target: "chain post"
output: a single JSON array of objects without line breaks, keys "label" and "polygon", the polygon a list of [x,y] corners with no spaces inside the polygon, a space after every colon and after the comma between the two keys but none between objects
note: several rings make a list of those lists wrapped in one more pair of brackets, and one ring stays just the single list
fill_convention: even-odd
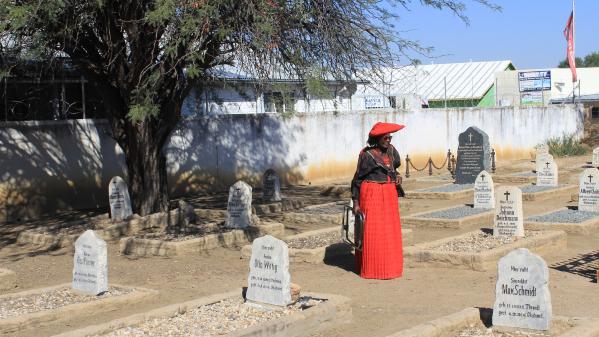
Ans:
[{"label": "chain post", "polygon": [[452,168],[451,175],[452,173],[452,178],[455,179],[456,167],[456,160],[454,155],[452,155],[451,160],[452,164]]},{"label": "chain post", "polygon": [[409,168],[410,160],[409,155],[406,155],[405,164],[406,166],[405,177],[408,178],[410,177],[410,173]]},{"label": "chain post", "polygon": [[451,159],[451,151],[452,150],[448,149],[447,154],[447,167],[449,172],[453,171],[452,170]]},{"label": "chain post", "polygon": [[492,165],[492,173],[495,173],[496,171],[496,162],[495,158],[496,154],[494,149],[493,148],[491,153]]},{"label": "chain post", "polygon": [[433,164],[432,159],[430,156],[428,161],[429,171],[429,176],[432,176],[433,170]]}]

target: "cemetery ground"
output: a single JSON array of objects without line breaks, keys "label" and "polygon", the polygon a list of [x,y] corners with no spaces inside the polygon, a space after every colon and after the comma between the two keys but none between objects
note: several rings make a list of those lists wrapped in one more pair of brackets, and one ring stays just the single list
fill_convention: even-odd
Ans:
[{"label": "cemetery ground", "polygon": [[[290,263],[291,282],[301,285],[302,292],[323,293],[341,295],[351,299],[352,321],[312,335],[313,337],[336,336],[385,336],[473,307],[492,308],[495,298],[496,269],[483,271],[455,268],[416,267],[405,268],[403,277],[393,280],[370,280],[361,278],[353,272],[354,264],[353,255],[342,255],[317,263]],[[48,322],[38,328],[13,332],[9,336],[49,336],[145,312],[169,305],[236,290],[247,284],[248,259],[241,259],[240,247],[218,248],[199,253],[168,257],[157,256],[143,257],[120,254],[118,240],[108,240],[108,262],[109,284],[157,290],[157,294],[112,310]],[[549,267],[549,286],[555,316],[582,317],[599,317],[597,302],[599,287],[596,280],[596,271],[599,267],[599,229],[585,234],[567,233],[567,248],[553,250],[541,255]],[[74,212],[30,223],[8,225],[0,228],[0,267],[16,272],[16,288],[0,291],[0,295],[59,285],[71,282],[73,263],[73,247],[51,249],[16,244],[16,236],[22,230],[64,222],[68,219],[98,215],[98,212]],[[341,224],[321,222],[294,221],[292,217],[284,217],[284,213],[298,212],[297,207],[349,200],[348,181],[340,181],[333,184],[282,189],[282,196],[301,201],[299,206],[291,203],[288,210],[267,214],[269,210],[258,211],[261,219],[282,222],[285,226],[285,236]],[[402,216],[472,203],[471,197],[450,200],[400,199],[400,210]],[[524,201],[524,217],[578,204],[573,202],[570,193],[563,193],[542,201]],[[417,244],[459,235],[478,229],[476,225],[457,228],[413,228],[413,242]],[[590,160],[588,156],[558,158],[560,183],[577,184],[585,162]],[[226,209],[226,192],[213,195],[199,196],[186,200],[196,208]],[[426,175],[415,174],[403,183],[406,191],[446,184],[446,180],[429,179]],[[527,171],[535,167],[529,160],[498,162],[496,175]]]}]

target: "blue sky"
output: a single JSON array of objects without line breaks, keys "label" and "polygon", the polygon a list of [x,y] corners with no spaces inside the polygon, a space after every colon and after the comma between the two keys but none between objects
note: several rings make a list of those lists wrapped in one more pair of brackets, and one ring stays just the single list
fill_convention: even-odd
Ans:
[{"label": "blue sky", "polygon": [[[409,12],[402,8],[392,8],[390,10],[401,17],[395,23],[395,28],[404,37],[419,41],[422,45],[434,47],[435,58],[418,57],[425,64],[477,61],[512,60],[517,69],[556,67],[558,63],[566,57],[566,42],[563,36],[563,31],[572,7],[572,0],[495,0],[494,2],[502,7],[502,12],[496,12],[473,1],[464,0],[468,8],[466,13],[471,23],[467,27],[460,19],[447,10],[443,11],[421,6],[418,0],[414,0],[414,4]],[[584,56],[593,51],[599,51],[599,0],[576,0],[576,56]]]}]

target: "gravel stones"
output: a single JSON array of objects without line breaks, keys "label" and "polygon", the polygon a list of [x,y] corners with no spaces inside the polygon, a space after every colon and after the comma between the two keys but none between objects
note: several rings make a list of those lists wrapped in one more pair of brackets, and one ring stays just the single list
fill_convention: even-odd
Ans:
[{"label": "gravel stones", "polygon": [[149,231],[144,233],[140,233],[137,237],[139,238],[160,240],[165,241],[173,241],[175,242],[193,239],[213,234],[223,234],[235,230],[235,228],[227,228],[223,226],[222,220],[219,224],[213,223],[206,225],[182,227],[168,227],[163,231],[155,232]]},{"label": "gravel stones", "polygon": [[599,217],[599,212],[591,212],[581,211],[569,209],[564,209],[551,213],[543,215],[530,217],[526,219],[527,221],[549,223],[581,223],[586,221],[595,217]]},{"label": "gravel stones", "polygon": [[550,186],[543,186],[531,185],[527,185],[521,188],[522,193],[534,193],[546,191],[554,189],[557,189],[565,186],[566,185]]},{"label": "gravel stones", "polygon": [[516,330],[507,332],[508,331],[494,331],[494,328],[488,328],[481,323],[471,324],[458,330],[454,333],[447,336],[464,337],[542,337],[546,337],[557,336],[566,329],[559,329],[559,332],[555,331],[548,334],[546,331],[520,331]]},{"label": "gravel stones", "polygon": [[433,218],[452,219],[456,219],[466,217],[483,213],[489,211],[489,209],[485,209],[479,208],[476,209],[470,206],[461,206],[453,208],[429,213],[418,216],[424,218]]},{"label": "gravel stones", "polygon": [[474,184],[448,184],[450,185],[446,185],[435,187],[424,189],[420,189],[416,191],[420,192],[454,192],[461,191],[474,188]]},{"label": "gravel stones", "polygon": [[109,297],[125,295],[132,292],[132,289],[113,287],[109,287],[108,291],[98,296],[86,295],[72,291],[70,288],[66,288],[55,289],[45,292],[33,294],[21,297],[9,297],[0,299],[0,319],[5,319],[11,317],[39,312],[47,310],[51,310],[73,304],[89,302]]},{"label": "gravel stones", "polygon": [[319,304],[322,300],[302,296],[295,304],[281,308],[270,307],[266,309],[252,304],[244,304],[243,299],[235,297],[198,307],[172,317],[158,318],[149,320],[134,326],[125,327],[101,336],[105,337],[166,336],[172,337],[181,336],[200,336],[204,337],[225,335],[237,330],[243,329],[297,312]]},{"label": "gravel stones", "polygon": [[348,204],[344,202],[345,203],[330,204],[319,206],[312,206],[301,209],[297,211],[297,213],[316,214],[339,214],[343,213],[344,209],[344,206]]},{"label": "gravel stones", "polygon": [[522,172],[511,174],[509,175],[511,176],[533,177],[532,176],[536,177],[536,173],[531,171],[527,172]]},{"label": "gravel stones", "polygon": [[[492,233],[488,233],[483,231],[479,231],[467,235],[456,238],[448,242],[429,248],[432,250],[444,252],[479,252],[496,248],[503,245],[509,244],[519,239],[517,237],[507,236],[493,236]],[[530,237],[538,235],[542,232],[535,231],[525,231],[525,237]]]},{"label": "gravel stones", "polygon": [[312,249],[316,248],[329,246],[329,245],[342,242],[342,237],[341,239],[340,233],[335,231],[336,232],[330,232],[308,236],[310,237],[297,238],[287,241],[288,247],[296,249]]}]

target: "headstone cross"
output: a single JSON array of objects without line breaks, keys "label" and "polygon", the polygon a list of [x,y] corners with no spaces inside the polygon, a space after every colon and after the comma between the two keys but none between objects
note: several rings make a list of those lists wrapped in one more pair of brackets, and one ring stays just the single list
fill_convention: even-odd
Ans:
[{"label": "headstone cross", "polygon": [[509,200],[508,198],[510,194],[507,190],[504,194],[506,197],[506,201],[510,201]]},{"label": "headstone cross", "polygon": [[592,182],[593,175],[591,173],[588,177],[589,179],[589,183],[593,183]]},{"label": "headstone cross", "polygon": [[473,137],[472,133],[469,133],[469,141],[472,142],[472,135]]},{"label": "headstone cross", "polygon": [[484,181],[486,176],[483,174],[481,176],[482,181]]},{"label": "headstone cross", "polygon": [[545,163],[547,168],[549,168],[550,163],[548,162]]}]

